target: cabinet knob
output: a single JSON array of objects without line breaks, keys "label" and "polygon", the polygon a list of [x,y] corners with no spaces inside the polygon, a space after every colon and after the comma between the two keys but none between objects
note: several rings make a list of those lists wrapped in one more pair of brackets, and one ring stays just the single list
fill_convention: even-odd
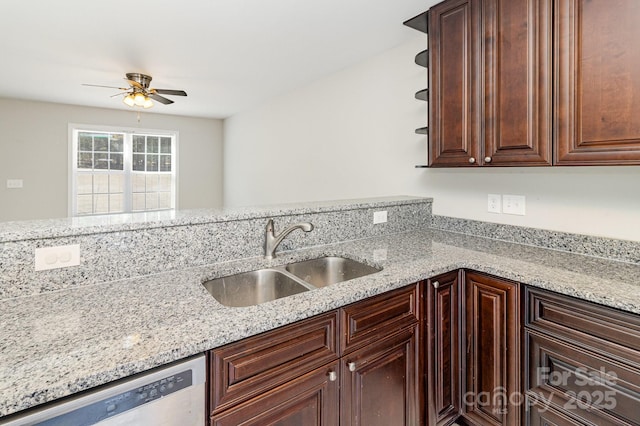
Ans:
[{"label": "cabinet knob", "polygon": [[487,157],[486,156],[484,160],[485,162],[486,163],[491,163],[492,159],[492,158],[488,156]]},{"label": "cabinet knob", "polygon": [[468,160],[468,161],[470,164],[474,164],[476,161],[474,157],[470,157]]},{"label": "cabinet knob", "polygon": [[433,281],[432,284],[435,289],[438,289],[440,285],[439,281],[435,280],[437,281]]},{"label": "cabinet knob", "polygon": [[333,382],[337,380],[337,373],[334,371],[330,371],[328,375],[329,381]]},{"label": "cabinet knob", "polygon": [[353,372],[356,371],[356,364],[353,362],[351,362],[347,364],[348,366],[349,371]]}]

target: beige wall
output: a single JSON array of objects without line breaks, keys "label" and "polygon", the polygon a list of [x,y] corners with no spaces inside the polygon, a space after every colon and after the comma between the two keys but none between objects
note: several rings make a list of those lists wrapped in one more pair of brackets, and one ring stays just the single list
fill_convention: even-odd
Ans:
[{"label": "beige wall", "polygon": [[[178,205],[179,209],[206,207],[219,207],[222,201],[222,120],[193,118],[143,112],[139,124],[135,111],[105,109],[0,98],[0,221],[65,217],[68,213],[68,127],[69,123],[114,126],[134,128],[172,130],[179,132],[178,158]],[[6,189],[6,179],[24,179],[24,189]]]},{"label": "beige wall", "polygon": [[[266,104],[225,120],[225,149],[224,202],[230,206],[403,194],[434,197],[434,214],[640,241],[640,167],[511,168],[462,170],[458,169],[415,169],[413,165],[426,163],[426,137],[413,134],[413,130],[426,122],[426,105],[412,98],[417,90],[426,87],[426,71],[413,63],[415,54],[426,47],[426,37],[416,32],[415,37],[409,42],[373,58],[273,100]],[[527,216],[498,215],[486,212],[488,193],[526,195]]]}]

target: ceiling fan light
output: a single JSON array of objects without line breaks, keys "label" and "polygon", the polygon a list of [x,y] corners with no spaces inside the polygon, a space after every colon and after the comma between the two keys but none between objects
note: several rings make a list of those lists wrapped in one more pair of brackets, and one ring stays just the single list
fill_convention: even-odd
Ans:
[{"label": "ceiling fan light", "polygon": [[143,106],[145,103],[147,99],[147,97],[142,93],[139,92],[134,95],[134,102],[136,106]]},{"label": "ceiling fan light", "polygon": [[124,103],[130,107],[133,107],[135,104],[134,96],[132,94],[128,94],[130,95],[125,96],[123,100]]},{"label": "ceiling fan light", "polygon": [[153,107],[154,103],[153,102],[150,98],[146,97],[145,101],[143,105],[143,108],[146,109]]}]

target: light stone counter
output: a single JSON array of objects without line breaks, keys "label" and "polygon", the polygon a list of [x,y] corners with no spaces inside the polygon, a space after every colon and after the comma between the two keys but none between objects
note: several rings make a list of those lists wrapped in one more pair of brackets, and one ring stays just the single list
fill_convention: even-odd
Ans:
[{"label": "light stone counter", "polygon": [[[424,228],[419,230],[286,252],[272,262],[256,257],[189,268],[174,272],[169,272],[9,299],[0,302],[0,417],[21,410],[195,354],[302,319],[454,269],[469,268],[640,314],[640,265],[613,261]],[[324,255],[340,255],[384,267],[380,273],[248,308],[226,308],[214,300],[201,285],[204,280],[241,271],[318,257]]]}]

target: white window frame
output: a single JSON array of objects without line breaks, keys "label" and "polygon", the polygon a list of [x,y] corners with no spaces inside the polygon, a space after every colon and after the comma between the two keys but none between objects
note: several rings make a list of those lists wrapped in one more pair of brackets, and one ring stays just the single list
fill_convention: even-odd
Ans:
[{"label": "white window frame", "polygon": [[[172,130],[148,129],[85,124],[69,123],[68,128],[68,157],[69,161],[68,174],[68,217],[87,217],[101,215],[128,214],[147,213],[156,211],[174,211],[178,209],[178,177],[179,173],[178,166],[178,156],[179,132]],[[124,167],[123,173],[125,177],[124,208],[122,213],[102,213],[90,215],[77,215],[76,208],[77,175],[78,171],[77,164],[77,134],[82,131],[93,132],[116,133],[124,134],[129,141],[125,142],[123,163]],[[131,141],[134,135],[147,135],[171,137],[173,141],[171,145],[172,165],[171,183],[173,195],[172,208],[168,209],[146,210],[142,212],[133,212],[131,204],[132,188],[131,184],[133,151]]]}]

